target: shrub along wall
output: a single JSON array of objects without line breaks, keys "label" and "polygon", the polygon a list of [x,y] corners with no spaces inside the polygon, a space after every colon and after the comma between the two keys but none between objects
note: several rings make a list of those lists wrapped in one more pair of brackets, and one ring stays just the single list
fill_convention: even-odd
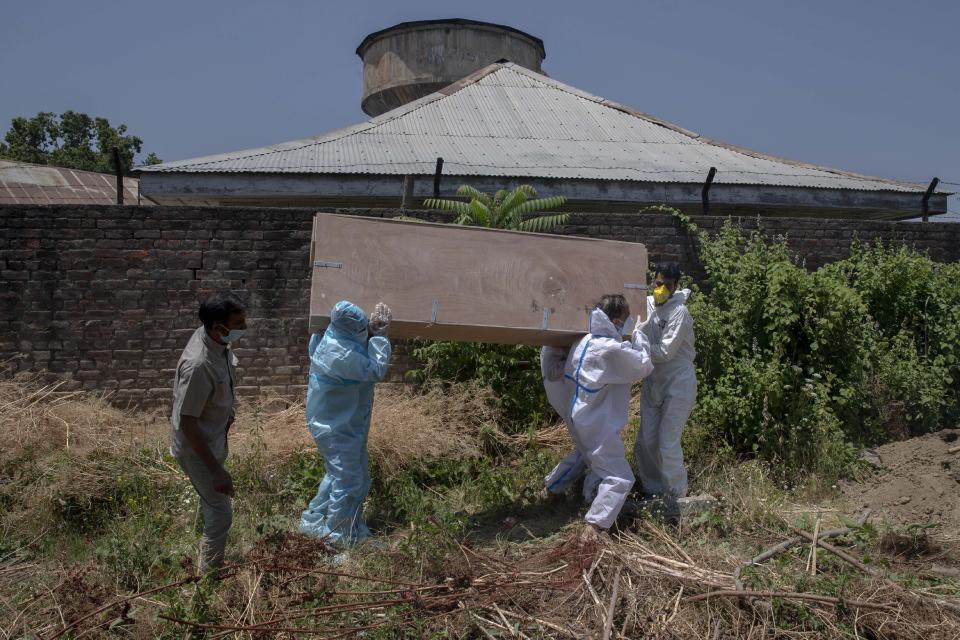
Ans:
[{"label": "shrub along wall", "polygon": [[[66,379],[60,390],[93,389],[111,390],[115,402],[148,405],[166,401],[178,355],[196,324],[196,307],[201,296],[218,289],[233,289],[249,302],[250,330],[237,350],[241,365],[240,393],[273,392],[285,395],[302,394],[307,368],[306,349],[310,275],[308,249],[313,209],[61,206],[4,206],[0,208],[0,360],[12,371],[45,371]],[[769,234],[786,236],[789,248],[811,269],[846,257],[853,239],[901,242],[928,253],[936,261],[960,261],[960,225],[941,223],[897,223],[777,218],[761,222]],[[579,214],[561,232],[574,235],[645,242],[652,260],[678,261],[696,277],[704,274],[690,237],[672,216],[656,213],[636,214]],[[399,210],[329,210],[341,214],[393,217]],[[700,228],[711,233],[720,228],[722,218],[693,217]],[[400,348],[395,374],[402,373],[405,355]],[[745,228],[756,227],[757,220],[743,220]]]}]

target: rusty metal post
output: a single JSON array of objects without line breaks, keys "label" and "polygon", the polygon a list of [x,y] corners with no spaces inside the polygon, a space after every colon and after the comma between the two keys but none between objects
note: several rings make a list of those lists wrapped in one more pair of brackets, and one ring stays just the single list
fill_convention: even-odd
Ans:
[{"label": "rusty metal post", "polygon": [[433,198],[439,198],[440,192],[440,184],[444,160],[441,156],[436,159],[436,165],[434,177],[433,192]]},{"label": "rusty metal post", "polygon": [[709,214],[709,191],[717,171],[716,167],[710,167],[707,177],[702,189],[702,212],[705,216]]},{"label": "rusty metal post", "polygon": [[414,181],[414,177],[411,175],[405,175],[403,181],[403,188],[401,205],[401,209],[410,209],[413,197]]},{"label": "rusty metal post", "polygon": [[122,165],[120,153],[118,147],[114,145],[112,152],[116,175],[116,205],[124,205],[123,165]]},{"label": "rusty metal post", "polygon": [[928,222],[929,200],[936,189],[940,181],[938,177],[934,177],[930,183],[922,199],[922,222]]}]

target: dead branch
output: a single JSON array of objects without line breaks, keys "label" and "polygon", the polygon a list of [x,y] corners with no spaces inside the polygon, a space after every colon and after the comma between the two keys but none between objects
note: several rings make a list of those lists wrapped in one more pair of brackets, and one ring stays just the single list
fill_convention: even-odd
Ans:
[{"label": "dead branch", "polygon": [[606,613],[606,617],[602,639],[603,640],[609,640],[612,629],[613,617],[619,593],[619,585],[622,566],[618,566],[615,574],[611,597]]},{"label": "dead branch", "polygon": [[[315,634],[328,633],[330,629],[290,628],[273,627],[268,629],[254,626],[235,626],[193,622],[176,618],[162,614],[158,614],[158,618],[202,630],[217,630],[229,632],[246,631],[251,631],[263,633],[288,633]],[[413,620],[401,621],[394,619],[389,619],[374,624],[338,630],[334,635],[325,636],[320,640],[335,640],[366,631],[386,626],[390,624],[405,626],[411,624]],[[425,620],[447,615],[448,611],[433,615],[418,617],[417,621]]]},{"label": "dead branch", "polygon": [[504,615],[520,620],[528,622],[533,622],[549,629],[566,634],[572,637],[579,637],[579,635],[571,629],[562,627],[554,623],[529,615],[521,615],[508,610],[503,610]]},{"label": "dead branch", "polygon": [[[74,629],[87,620],[126,602],[168,589],[199,581],[202,576],[192,576],[187,578],[129,596],[115,600],[75,620],[60,631],[49,638],[48,640],[55,640],[70,631]],[[224,570],[235,567],[224,567]]]},{"label": "dead branch", "polygon": [[432,586],[419,583],[414,583],[392,580],[342,572],[318,569],[306,569],[299,567],[274,563],[270,563],[266,560],[258,561],[259,564],[267,563],[272,568],[295,572],[303,574],[309,574],[324,575],[348,578],[366,581],[412,588],[423,588]]},{"label": "dead branch", "polygon": [[794,532],[810,541],[863,572],[872,576],[879,576],[879,571],[865,565],[840,549],[824,541],[822,534],[818,537],[799,529],[794,529]]},{"label": "dead branch", "polygon": [[[928,598],[932,602],[952,611],[960,613],[960,605],[940,599],[930,594],[920,593],[907,588],[893,580],[886,577],[878,570],[867,566],[840,549],[821,540],[817,540],[815,544],[866,574],[880,579],[886,584],[917,599]],[[813,541],[811,534],[801,530],[793,530],[799,535],[809,540]]]},{"label": "dead branch", "polygon": [[[805,537],[796,535],[770,548],[753,558],[748,562],[738,566],[733,573],[733,577],[737,590],[743,591],[745,589],[740,577],[743,569],[749,566],[757,565],[787,550],[803,541]],[[819,532],[818,539],[826,539],[846,535],[852,532],[854,528],[846,527],[841,529],[837,529]],[[869,517],[871,510],[867,508],[857,519],[857,526],[862,526]]]},{"label": "dead branch", "polygon": [[883,604],[844,599],[807,593],[771,591],[732,590],[726,591],[714,591],[686,598],[684,602],[696,602],[718,597],[757,598],[770,599],[777,598],[803,600],[836,605],[842,605],[858,608],[888,611],[896,611],[896,606],[889,604]]}]

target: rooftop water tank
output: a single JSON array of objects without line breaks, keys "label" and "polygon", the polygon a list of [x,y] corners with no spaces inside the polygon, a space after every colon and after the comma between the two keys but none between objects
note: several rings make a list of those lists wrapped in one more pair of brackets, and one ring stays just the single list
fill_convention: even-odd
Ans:
[{"label": "rooftop water tank", "polygon": [[407,22],[370,34],[361,43],[356,52],[363,61],[363,85],[362,108],[365,113],[375,116],[432,93],[494,62],[507,60],[540,73],[545,51],[542,40],[511,27],[464,19]]}]

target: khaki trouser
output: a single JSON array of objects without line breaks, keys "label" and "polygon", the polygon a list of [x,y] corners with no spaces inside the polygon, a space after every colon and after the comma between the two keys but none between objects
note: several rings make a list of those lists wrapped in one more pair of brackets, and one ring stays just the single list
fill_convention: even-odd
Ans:
[{"label": "khaki trouser", "polygon": [[[177,462],[189,478],[201,501],[201,512],[203,519],[203,532],[200,557],[200,572],[204,573],[221,565],[224,558],[225,548],[232,521],[231,497],[215,491],[210,472],[200,459],[191,455],[184,455],[176,458]],[[223,464],[223,460],[218,461]]]}]

